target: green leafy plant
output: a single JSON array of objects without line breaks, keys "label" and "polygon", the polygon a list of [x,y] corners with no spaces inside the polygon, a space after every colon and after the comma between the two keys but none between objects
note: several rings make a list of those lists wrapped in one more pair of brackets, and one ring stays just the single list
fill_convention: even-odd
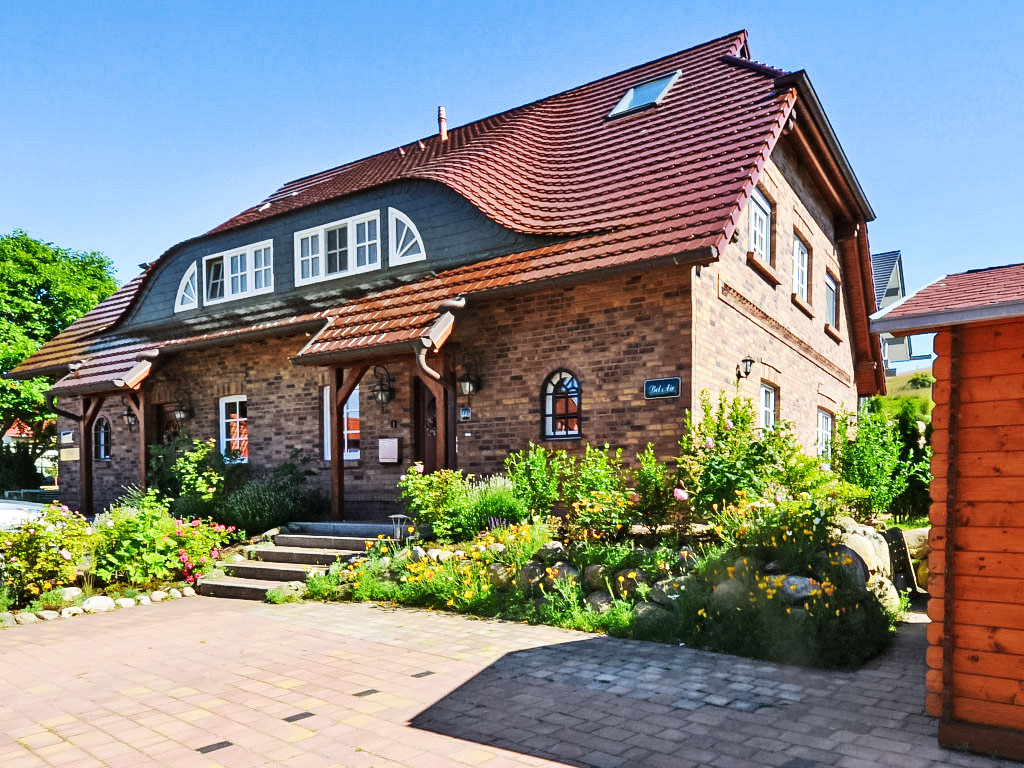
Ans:
[{"label": "green leafy plant", "polygon": [[0,551],[4,559],[3,568],[7,600],[18,604],[62,585],[74,583],[77,564],[90,548],[91,530],[88,523],[82,516],[65,506],[49,505],[42,510],[37,518],[23,522],[13,531],[0,533]]},{"label": "green leafy plant", "polygon": [[402,497],[405,501],[410,515],[418,524],[425,524],[431,527],[432,535],[440,541],[468,540],[487,525],[487,520],[479,516],[470,502],[470,480],[459,470],[439,470],[432,473],[424,473],[422,463],[416,463],[399,479],[398,486]]},{"label": "green leafy plant", "polygon": [[305,468],[309,460],[294,451],[290,460],[275,467],[268,473],[264,473],[224,496],[213,512],[213,516],[222,523],[234,526],[244,532],[254,535],[291,521],[314,518],[322,513],[326,505],[322,495],[307,486],[308,478],[312,473]]},{"label": "green leafy plant", "polygon": [[570,463],[564,451],[551,451],[531,442],[527,449],[509,455],[505,461],[506,472],[516,495],[531,513],[543,515],[550,514],[555,505],[560,501],[562,483],[570,468]]},{"label": "green leafy plant", "polygon": [[490,527],[495,527],[523,522],[528,516],[527,506],[516,494],[512,482],[504,476],[496,475],[472,483],[468,492],[468,502],[472,510],[472,517],[483,522]]},{"label": "green leafy plant", "polygon": [[625,491],[624,477],[625,473],[622,461],[622,449],[611,450],[607,442],[602,449],[586,444],[583,457],[577,462],[569,462],[567,466],[567,476],[564,482],[564,497],[567,502],[582,502],[591,498],[594,492],[614,495]]},{"label": "green leafy plant", "polygon": [[664,463],[659,461],[655,455],[652,444],[648,443],[644,450],[637,457],[638,466],[633,472],[636,497],[634,503],[634,517],[639,524],[643,525],[652,533],[669,521],[669,513],[676,505],[677,499],[673,496],[676,485],[675,473]]}]

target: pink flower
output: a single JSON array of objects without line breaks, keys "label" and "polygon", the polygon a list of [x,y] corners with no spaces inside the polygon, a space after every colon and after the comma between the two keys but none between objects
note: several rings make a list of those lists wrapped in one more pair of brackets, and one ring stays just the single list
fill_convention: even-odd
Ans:
[{"label": "pink flower", "polygon": [[227,530],[230,532],[234,532],[236,529],[236,527],[234,526],[229,526]]},{"label": "pink flower", "polygon": [[179,548],[178,553],[179,555],[183,555],[186,554],[186,550],[183,548]]},{"label": "pink flower", "polygon": [[205,564],[207,560],[207,558],[205,557],[201,557],[200,560],[200,564]]},{"label": "pink flower", "polygon": [[194,528],[200,526],[201,524],[201,520],[197,519],[193,519],[191,522],[191,526]]},{"label": "pink flower", "polygon": [[188,561],[188,556],[187,554],[183,554],[179,556],[179,558],[180,562],[185,563]]},{"label": "pink flower", "polygon": [[194,582],[194,576],[190,574],[189,574],[187,575],[186,576],[186,580],[189,584],[190,583]]},{"label": "pink flower", "polygon": [[781,503],[783,500],[783,495],[781,492],[777,492],[776,494],[775,492],[774,499],[775,503]]},{"label": "pink flower", "polygon": [[726,417],[725,424],[725,429],[727,430],[731,430],[735,427],[731,419],[727,418]]},{"label": "pink flower", "polygon": [[681,488],[676,488],[672,491],[674,496],[678,501],[685,502],[687,501],[689,497],[688,492]]},{"label": "pink flower", "polygon": [[215,548],[210,550],[210,557],[214,559],[220,558],[220,554],[218,549]]},{"label": "pink flower", "polygon": [[418,474],[423,474],[424,470],[424,466],[420,463],[417,463],[413,465],[413,470]]},{"label": "pink flower", "polygon": [[73,555],[66,549],[62,549],[58,552],[61,558],[66,561],[70,561]]},{"label": "pink flower", "polygon": [[714,448],[715,444],[713,438],[709,436],[706,440],[705,443],[705,448],[710,449]]}]

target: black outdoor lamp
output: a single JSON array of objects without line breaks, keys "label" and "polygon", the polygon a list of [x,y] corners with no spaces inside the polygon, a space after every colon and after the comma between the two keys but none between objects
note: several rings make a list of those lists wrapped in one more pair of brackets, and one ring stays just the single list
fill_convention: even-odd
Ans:
[{"label": "black outdoor lamp", "polygon": [[121,419],[130,432],[134,432],[135,429],[138,423],[138,418],[126,398],[122,397],[121,402],[125,407],[121,414]]},{"label": "black outdoor lamp", "polygon": [[747,378],[750,374],[755,361],[753,358],[748,355],[741,360],[740,364],[737,365],[736,372],[737,381],[742,378]]},{"label": "black outdoor lamp", "polygon": [[194,414],[190,399],[187,393],[180,389],[175,395],[177,402],[175,407],[171,413],[175,421],[179,422],[192,418]]},{"label": "black outdoor lamp", "polygon": [[380,404],[382,411],[386,409],[387,405],[393,400],[394,396],[393,377],[389,370],[383,365],[379,365],[374,367],[373,373],[376,380],[371,392],[374,399]]}]

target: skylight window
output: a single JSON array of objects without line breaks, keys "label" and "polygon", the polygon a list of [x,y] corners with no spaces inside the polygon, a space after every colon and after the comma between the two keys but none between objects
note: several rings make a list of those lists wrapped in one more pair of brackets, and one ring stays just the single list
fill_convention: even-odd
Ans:
[{"label": "skylight window", "polygon": [[679,70],[669,74],[636,85],[630,88],[611,112],[608,117],[617,116],[660,104],[680,74]]}]

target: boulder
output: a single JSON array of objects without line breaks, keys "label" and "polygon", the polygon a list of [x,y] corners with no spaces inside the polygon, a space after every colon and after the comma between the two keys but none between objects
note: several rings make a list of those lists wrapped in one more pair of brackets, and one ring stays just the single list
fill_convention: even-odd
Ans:
[{"label": "boulder", "polygon": [[72,586],[61,589],[61,599],[65,602],[73,602],[84,593],[80,588]]},{"label": "boulder", "polygon": [[61,616],[59,612],[51,610],[44,610],[36,613],[37,618],[43,621],[52,621],[61,618]]},{"label": "boulder", "polygon": [[6,628],[16,626],[17,624],[16,618],[14,614],[10,612],[0,612],[0,627]]},{"label": "boulder", "polygon": [[605,613],[613,607],[613,601],[607,590],[597,590],[586,594],[585,601],[588,607],[593,611],[597,613]]},{"label": "boulder", "polygon": [[578,583],[580,578],[580,572],[576,567],[568,563],[560,561],[547,568],[545,574],[545,581],[548,585],[552,585],[557,581],[562,581],[571,580]]},{"label": "boulder", "polygon": [[870,572],[867,564],[857,552],[845,544],[841,544],[836,547],[836,555],[839,559],[839,564],[859,586],[865,586],[870,575]]},{"label": "boulder", "polygon": [[870,573],[878,573],[887,577],[891,576],[891,568],[888,544],[884,538],[876,531],[870,528],[870,532],[864,531],[853,532],[845,531],[841,538],[841,543],[856,553],[861,559]]},{"label": "boulder", "polygon": [[927,589],[929,574],[928,559],[922,559],[916,566],[916,578],[919,589]]},{"label": "boulder", "polygon": [[813,590],[820,589],[818,585],[810,579],[802,576],[788,575],[784,579],[779,591],[785,602],[793,605],[802,603],[810,597]]},{"label": "boulder", "polygon": [[104,595],[98,595],[87,598],[81,605],[84,612],[91,613],[107,612],[115,609],[115,604],[113,599]]},{"label": "boulder", "polygon": [[638,602],[634,608],[633,628],[640,637],[663,633],[674,623],[674,616],[673,612],[659,605],[649,602]]},{"label": "boulder", "polygon": [[410,562],[419,562],[427,558],[427,552],[421,546],[415,545],[410,548],[408,557],[409,557]]},{"label": "boulder", "polygon": [[486,550],[493,555],[499,556],[505,553],[506,547],[503,543],[499,542],[495,542],[487,546]]},{"label": "boulder", "polygon": [[882,606],[888,611],[895,613],[899,613],[901,608],[900,596],[891,580],[878,574],[874,574],[869,579],[867,583],[867,588],[879,601]]},{"label": "boulder", "polygon": [[37,623],[39,620],[35,614],[25,611],[23,611],[16,614],[14,618],[17,624],[24,625]]},{"label": "boulder", "polygon": [[650,581],[646,575],[638,569],[622,569],[615,574],[611,585],[619,597],[624,597],[635,595],[639,586],[644,585],[649,585]]},{"label": "boulder", "polygon": [[565,555],[565,548],[561,541],[549,541],[540,547],[533,556],[533,559],[541,562],[548,566],[553,565],[557,562],[564,559]]},{"label": "boulder", "polygon": [[168,589],[168,597],[171,599],[182,599],[182,594],[179,589],[174,588]]},{"label": "boulder", "polygon": [[155,603],[161,602],[168,598],[168,594],[161,590],[156,590],[151,593],[150,596],[151,601]]},{"label": "boulder", "polygon": [[525,563],[516,575],[516,583],[519,588],[527,593],[531,592],[542,581],[546,575],[546,568],[542,563],[535,561],[530,561]]},{"label": "boulder", "polygon": [[438,550],[435,558],[436,562],[443,563],[455,557],[455,553],[451,551],[441,549],[443,550]]},{"label": "boulder", "polygon": [[510,586],[512,579],[512,575],[507,565],[500,562],[492,562],[486,566],[486,572],[491,586],[498,590],[505,590]]},{"label": "boulder", "polygon": [[441,549],[437,548],[432,548],[426,551],[426,555],[429,560],[433,562],[437,562],[442,551]]},{"label": "boulder", "polygon": [[114,601],[117,606],[123,608],[136,607],[136,602],[133,598],[127,597],[118,598]]},{"label": "boulder", "polygon": [[749,591],[743,583],[735,579],[726,579],[715,586],[711,594],[710,600],[712,606],[721,610],[729,610],[737,607],[748,600]]},{"label": "boulder", "polygon": [[651,601],[670,609],[674,608],[675,602],[686,589],[688,585],[692,580],[692,576],[683,576],[681,577],[675,577],[656,582],[653,587],[650,596]]},{"label": "boulder", "polygon": [[930,552],[929,537],[930,527],[925,527],[907,530],[903,532],[904,537],[910,557],[915,560],[925,558]]},{"label": "boulder", "polygon": [[140,595],[136,598],[138,605],[150,605],[152,602],[149,596],[145,595]]},{"label": "boulder", "polygon": [[608,586],[607,582],[608,578],[607,570],[604,565],[598,564],[592,564],[587,566],[584,570],[582,578],[582,583],[585,590],[592,591],[603,590],[607,591]]},{"label": "boulder", "polygon": [[190,586],[185,586],[181,591],[183,597],[192,597],[196,596],[196,592],[194,588]]},{"label": "boulder", "polygon": [[63,608],[60,612],[61,617],[68,618],[83,614],[84,612],[81,607],[77,606],[71,606],[69,607]]}]

